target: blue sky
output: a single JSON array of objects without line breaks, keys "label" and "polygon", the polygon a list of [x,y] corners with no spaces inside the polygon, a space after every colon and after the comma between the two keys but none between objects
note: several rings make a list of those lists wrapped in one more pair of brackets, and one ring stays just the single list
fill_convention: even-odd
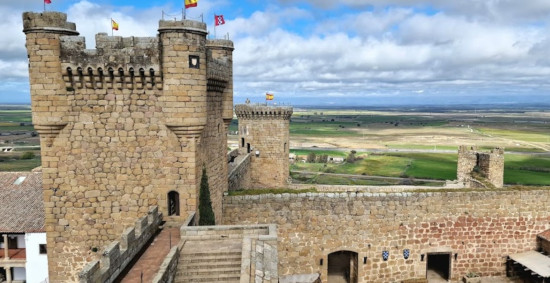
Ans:
[{"label": "blue sky", "polygon": [[[240,103],[246,99],[261,100],[265,91],[273,92],[277,101],[295,104],[350,105],[492,103],[550,103],[550,28],[549,24],[550,0],[463,0],[459,1],[439,0],[281,0],[261,1],[199,0],[198,7],[188,9],[187,18],[200,19],[201,13],[209,26],[210,36],[214,36],[213,14],[223,14],[227,24],[216,29],[217,37],[228,35],[235,42],[234,63],[234,82],[235,102]],[[166,19],[180,17],[183,1],[153,0],[144,1],[116,0],[53,0],[47,9],[67,13],[70,21],[75,22],[80,33],[87,38],[87,48],[93,48],[95,33],[110,32],[110,17],[118,21],[121,29],[114,35],[127,36],[154,36],[164,10]],[[22,11],[42,11],[42,0],[2,1],[0,5],[0,27],[5,33],[0,39],[0,65],[6,72],[0,79],[0,103],[29,102],[28,74],[21,19]]]}]

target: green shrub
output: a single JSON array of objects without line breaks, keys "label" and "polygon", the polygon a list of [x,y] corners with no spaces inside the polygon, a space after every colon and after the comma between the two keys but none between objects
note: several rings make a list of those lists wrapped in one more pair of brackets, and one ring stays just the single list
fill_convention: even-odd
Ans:
[{"label": "green shrub", "polygon": [[22,156],[19,158],[23,160],[32,159],[36,156],[35,155],[33,152],[24,152]]},{"label": "green shrub", "polygon": [[215,225],[215,216],[213,211],[208,182],[208,178],[205,167],[203,167],[201,181],[200,185],[199,208],[199,226]]}]

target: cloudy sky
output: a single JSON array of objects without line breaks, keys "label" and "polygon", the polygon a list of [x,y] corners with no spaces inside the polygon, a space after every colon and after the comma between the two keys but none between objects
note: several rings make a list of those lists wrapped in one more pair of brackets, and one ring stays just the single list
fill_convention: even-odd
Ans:
[{"label": "cloudy sky", "polygon": [[[228,35],[235,42],[234,63],[234,80],[235,102],[263,99],[265,91],[273,92],[280,103],[333,105],[346,104],[352,105],[482,103],[550,103],[550,0],[544,0],[302,0],[199,0],[198,7],[187,10],[187,17],[199,20],[201,15],[208,24],[211,37]],[[53,0],[46,9],[67,12],[70,21],[76,22],[78,32],[87,38],[87,48],[94,48],[94,34],[100,32],[110,32],[110,18],[117,20],[120,26],[117,36],[156,36],[159,20],[165,13],[165,19],[181,18],[182,0]],[[0,77],[0,103],[13,102],[29,102],[28,74],[21,19],[22,11],[43,11],[43,0],[0,0],[0,68],[4,70],[4,75]],[[227,23],[213,31],[214,13],[223,15]]]}]

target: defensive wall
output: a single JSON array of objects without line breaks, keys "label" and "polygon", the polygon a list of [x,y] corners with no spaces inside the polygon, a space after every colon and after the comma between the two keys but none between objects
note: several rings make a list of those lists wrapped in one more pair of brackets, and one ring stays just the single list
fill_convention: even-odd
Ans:
[{"label": "defensive wall", "polygon": [[[358,193],[354,192],[331,193],[272,194],[249,196],[224,196],[223,224],[257,224],[274,223],[278,225],[279,275],[303,274],[320,272],[323,283],[327,281],[328,254],[338,251],[352,251],[358,253],[358,282],[391,282],[417,278],[425,278],[428,254],[435,253],[447,253],[450,257],[450,275],[453,283],[469,272],[475,272],[484,276],[504,275],[506,255],[536,249],[536,235],[550,227],[550,212],[547,208],[547,201],[550,196],[550,188],[541,188],[534,190],[508,190],[474,191],[467,190],[385,193]],[[384,251],[390,253],[386,262],[382,256]],[[404,250],[409,250],[409,257],[405,259]]]},{"label": "defensive wall", "polygon": [[111,36],[101,33],[96,36],[96,49],[86,49],[84,38],[79,36],[75,24],[66,21],[66,15],[58,12],[31,13],[27,12],[22,15],[29,61],[29,70],[33,123],[40,136],[49,269],[49,277],[52,282],[78,281],[77,274],[88,263],[101,257],[93,248],[106,247],[137,219],[147,214],[149,206],[158,206],[167,221],[180,223],[197,210],[199,186],[203,167],[207,170],[216,220],[220,223],[222,195],[227,189],[226,132],[233,115],[232,70],[233,42],[226,40],[207,40],[206,24],[194,21],[159,21],[158,36],[145,38]]}]

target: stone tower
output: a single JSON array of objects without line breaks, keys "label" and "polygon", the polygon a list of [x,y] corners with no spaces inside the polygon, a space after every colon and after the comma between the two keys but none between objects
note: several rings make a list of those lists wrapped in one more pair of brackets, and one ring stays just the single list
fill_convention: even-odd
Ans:
[{"label": "stone tower", "polygon": [[457,180],[463,182],[470,182],[472,178],[472,171],[477,170],[489,183],[498,188],[503,187],[504,163],[504,148],[496,148],[487,153],[479,152],[476,147],[460,146],[458,152],[457,176]]},{"label": "stone tower", "polygon": [[150,206],[157,205],[168,222],[181,222],[197,210],[199,186],[203,167],[207,168],[213,205],[217,222],[221,220],[221,201],[223,192],[227,190],[227,127],[232,117],[232,60],[233,42],[226,40],[206,40],[207,31],[204,23],[186,20],[180,21],[159,21],[159,36],[147,38],[108,36],[104,33],[96,34],[96,49],[86,49],[84,37],[79,37],[74,23],[66,22],[66,14],[55,12],[34,13],[29,12],[22,14],[29,61],[30,87],[34,125],[41,138],[43,183],[50,278],[52,282],[78,281],[76,275],[86,263],[99,257],[97,251],[119,237],[125,228],[133,225],[136,219],[146,214]]},{"label": "stone tower", "polygon": [[239,154],[251,154],[250,175],[250,184],[251,188],[271,188],[286,187],[289,176],[289,126],[290,118],[293,112],[292,107],[271,106],[247,104],[235,105],[235,112],[238,118],[239,124]]}]

